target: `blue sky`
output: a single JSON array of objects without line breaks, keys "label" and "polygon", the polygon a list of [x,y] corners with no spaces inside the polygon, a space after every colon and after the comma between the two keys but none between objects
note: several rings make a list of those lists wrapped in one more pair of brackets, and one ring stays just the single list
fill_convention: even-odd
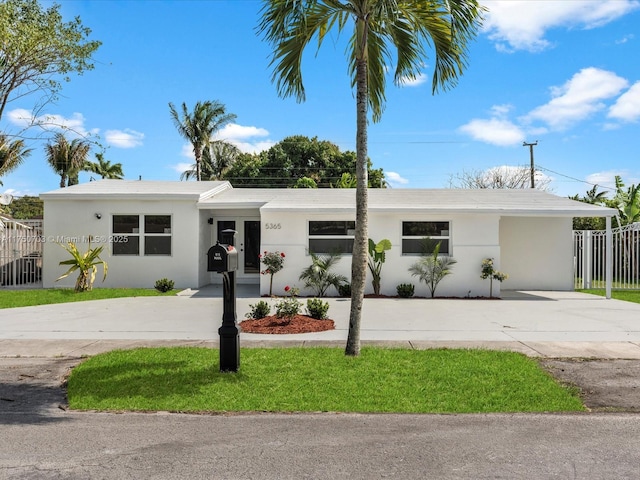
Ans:
[{"label": "blue sky", "polygon": [[[529,151],[522,143],[539,141],[534,151],[537,167],[551,179],[550,190],[559,195],[582,194],[594,184],[611,187],[614,175],[621,175],[627,184],[640,182],[640,157],[637,141],[640,129],[640,0],[502,0],[482,2],[489,8],[483,31],[471,46],[468,69],[455,88],[435,96],[431,94],[432,61],[426,63],[423,77],[398,89],[388,78],[386,110],[380,122],[369,126],[369,155],[375,167],[384,169],[393,188],[441,188],[449,186],[451,176],[466,171],[529,164]],[[192,160],[190,148],[177,133],[169,116],[168,103],[193,105],[196,101],[217,100],[238,117],[235,123],[222,130],[219,136],[250,152],[258,152],[291,135],[313,136],[336,143],[342,150],[355,150],[355,102],[347,70],[344,38],[333,35],[317,53],[312,47],[302,63],[307,102],[298,105],[293,98],[280,99],[271,80],[268,45],[256,35],[261,0],[142,1],[108,0],[62,0],[62,12],[66,19],[78,15],[103,44],[95,55],[95,69],[64,84],[60,100],[36,113],[83,134],[95,135],[106,148],[106,159],[122,163],[126,179],[178,180],[181,172]],[[34,153],[16,171],[2,178],[1,192],[34,195],[57,188],[59,179],[47,165],[44,154],[45,136],[37,128],[27,131]],[[10,103],[0,124],[0,130],[17,133],[25,117],[30,118],[37,98],[32,95]],[[89,174],[81,174],[80,182],[89,181]]]}]

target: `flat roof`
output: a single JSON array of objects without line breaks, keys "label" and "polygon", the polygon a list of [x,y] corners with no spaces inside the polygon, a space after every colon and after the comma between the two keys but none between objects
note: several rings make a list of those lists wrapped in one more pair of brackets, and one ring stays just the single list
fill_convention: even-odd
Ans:
[{"label": "flat roof", "polygon": [[[568,217],[613,216],[618,212],[614,209],[585,203],[533,189],[368,189],[368,209],[375,212],[422,211],[426,210],[432,213],[452,214],[471,213],[496,214],[518,216],[561,216]],[[321,210],[328,212],[355,212],[355,189],[254,189],[232,188],[203,200],[198,203],[198,208],[239,208],[256,207],[262,210],[277,211]]]},{"label": "flat roof", "polygon": [[[299,189],[277,188],[270,189],[234,188],[227,181],[170,181],[116,180],[104,179],[42,193],[39,197],[45,200],[76,200],[109,198],[115,200],[177,200],[194,201],[199,209],[242,209],[253,208],[271,211],[310,211],[355,213],[355,189]],[[588,204],[534,189],[390,189],[368,189],[368,209],[373,212],[424,211],[434,214],[455,214],[468,213],[519,216],[604,217],[617,215],[617,210],[601,206]]]},{"label": "flat roof", "polygon": [[151,200],[178,199],[198,201],[232,187],[229,183],[224,181],[159,181],[102,179],[42,193],[40,195],[41,200],[67,200],[98,199],[107,196],[113,199],[131,200],[138,199]]}]

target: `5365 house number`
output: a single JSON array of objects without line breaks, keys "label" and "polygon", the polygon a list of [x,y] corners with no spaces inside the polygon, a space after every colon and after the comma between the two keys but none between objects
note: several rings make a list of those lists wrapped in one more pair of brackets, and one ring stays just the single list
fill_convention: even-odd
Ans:
[{"label": "5365 house number", "polygon": [[268,229],[281,229],[281,224],[279,223],[265,223],[265,228]]}]

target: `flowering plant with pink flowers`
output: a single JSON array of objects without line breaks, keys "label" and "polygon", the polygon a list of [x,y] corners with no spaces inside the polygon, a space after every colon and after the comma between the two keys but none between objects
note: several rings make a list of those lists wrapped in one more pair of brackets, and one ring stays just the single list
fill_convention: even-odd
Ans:
[{"label": "flowering plant with pink flowers", "polygon": [[270,288],[269,295],[272,296],[272,289],[273,275],[282,269],[284,265],[285,253],[277,251],[273,252],[264,251],[263,254],[259,254],[260,261],[264,264],[266,268],[260,272],[264,275],[270,275]]}]

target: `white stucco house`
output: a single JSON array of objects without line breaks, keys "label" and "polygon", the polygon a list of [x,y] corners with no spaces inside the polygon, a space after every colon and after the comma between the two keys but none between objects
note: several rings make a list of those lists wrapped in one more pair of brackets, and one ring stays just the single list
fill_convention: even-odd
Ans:
[{"label": "white stucco house", "polygon": [[[207,252],[224,229],[237,230],[235,243],[239,258],[237,282],[256,284],[256,293],[268,294],[269,276],[262,275],[258,255],[264,251],[277,251],[286,253],[284,269],[274,276],[274,294],[281,294],[285,285],[303,287],[299,273],[312,262],[308,252],[324,253],[339,248],[345,253],[335,272],[350,276],[350,253],[355,225],[355,189],[257,189],[235,188],[225,181],[187,182],[101,180],[43,193],[39,196],[44,202],[43,284],[44,288],[73,286],[74,278],[55,281],[66,269],[58,263],[69,255],[55,242],[75,241],[83,251],[92,237],[94,245],[106,245],[102,257],[110,265],[107,280],[102,284],[98,278],[94,287],[153,287],[156,280],[165,277],[174,280],[177,288],[197,287],[221,282],[221,275],[207,271]],[[597,216],[611,218],[616,210],[574,201],[535,190],[382,189],[369,189],[369,237],[377,242],[386,237],[392,244],[382,270],[382,294],[395,295],[398,283],[416,284],[416,295],[427,295],[427,288],[407,271],[419,256],[421,239],[427,237],[441,242],[441,254],[452,255],[457,261],[451,274],[438,285],[437,296],[480,296],[488,294],[489,282],[480,278],[481,260],[491,256],[497,269],[510,275],[502,289],[573,290],[572,217]],[[494,285],[494,294],[499,292],[501,285]],[[373,292],[369,280],[367,292]]]}]

